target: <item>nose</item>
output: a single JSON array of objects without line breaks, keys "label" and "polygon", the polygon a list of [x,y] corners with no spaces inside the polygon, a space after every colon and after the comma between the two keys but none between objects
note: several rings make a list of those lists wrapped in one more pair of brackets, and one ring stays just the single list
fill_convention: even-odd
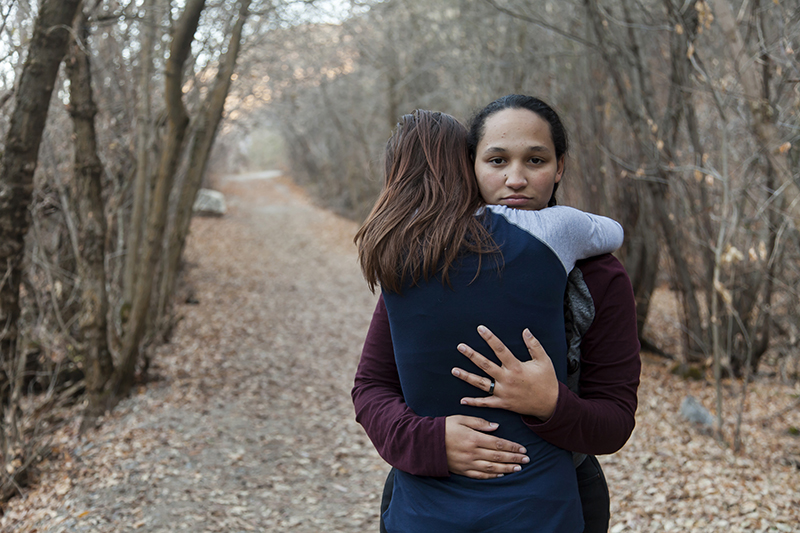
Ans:
[{"label": "nose", "polygon": [[527,180],[522,172],[517,168],[513,167],[510,168],[505,176],[505,185],[509,188],[515,190],[519,190],[523,188],[527,185]]}]

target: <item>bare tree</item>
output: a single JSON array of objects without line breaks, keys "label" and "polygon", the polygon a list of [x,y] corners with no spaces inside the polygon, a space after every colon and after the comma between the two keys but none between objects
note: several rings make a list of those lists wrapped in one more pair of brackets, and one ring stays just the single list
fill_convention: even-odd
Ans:
[{"label": "bare tree", "polygon": [[[680,102],[687,71],[687,43],[681,34],[672,33],[670,50],[671,74],[667,98],[659,114],[656,93],[649,70],[645,66],[648,59],[640,37],[635,30],[634,9],[627,0],[620,1],[619,21],[614,24],[623,31],[613,31],[604,11],[596,0],[585,0],[584,5],[597,37],[598,49],[609,68],[609,72],[639,152],[635,176],[645,178],[644,185],[637,185],[641,194],[651,196],[643,203],[652,209],[638,210],[640,217],[655,217],[652,221],[633,226],[635,233],[645,229],[645,234],[630,239],[641,246],[634,254],[648,253],[652,256],[644,262],[646,269],[630,271],[636,294],[640,327],[649,309],[642,303],[649,302],[649,292],[654,288],[651,280],[641,284],[640,280],[653,276],[658,260],[658,248],[645,243],[658,240],[650,231],[659,228],[668,248],[676,272],[675,281],[681,295],[685,318],[684,341],[689,355],[707,353],[700,311],[683,244],[685,238],[677,227],[675,214],[669,211],[668,193],[673,177],[668,165],[676,149],[677,136],[683,113],[683,107]],[[667,7],[672,8],[670,0]]]},{"label": "bare tree", "polygon": [[[368,205],[377,187],[374,166],[393,116],[419,106],[438,109],[464,117],[476,106],[514,90],[540,95],[556,105],[578,135],[579,145],[572,153],[580,171],[563,186],[567,201],[617,216],[624,222],[628,236],[622,256],[635,287],[640,334],[646,348],[659,349],[644,338],[651,294],[666,282],[680,300],[683,355],[690,363],[703,364],[714,353],[709,316],[719,292],[712,289],[715,278],[731,297],[721,310],[724,334],[716,340],[730,362],[724,365],[737,374],[748,360],[753,367],[769,347],[770,333],[791,326],[773,312],[777,286],[793,287],[798,273],[781,277],[789,262],[781,258],[797,256],[795,188],[798,159],[791,131],[800,115],[791,80],[800,79],[797,66],[799,16],[783,4],[759,1],[742,3],[735,26],[744,51],[739,51],[717,2],[665,0],[590,0],[532,3],[521,0],[488,1],[467,5],[451,0],[416,1],[374,3],[369,12],[353,17],[340,26],[301,24],[275,32],[274,51],[260,52],[283,68],[268,70],[272,117],[276,117],[286,141],[295,177],[332,208],[357,218],[361,202]],[[733,132],[726,141],[731,177],[723,178],[721,127]],[[728,228],[724,249],[717,255],[721,229]],[[728,178],[730,202],[724,203],[721,184]],[[746,252],[743,261],[729,261],[740,250]]]},{"label": "bare tree", "polygon": [[77,259],[79,282],[81,289],[81,306],[78,337],[84,357],[84,369],[88,402],[86,422],[104,411],[106,392],[105,387],[113,372],[113,363],[108,343],[107,321],[108,299],[106,288],[105,257],[106,222],[102,178],[103,168],[97,152],[97,144],[94,120],[98,110],[92,93],[92,78],[90,60],[87,52],[88,20],[84,11],[77,15],[67,68],[70,84],[70,112],[74,127],[75,159],[72,197],[78,222],[79,255]]},{"label": "bare tree", "polygon": [[[40,142],[59,66],[64,56],[69,38],[69,30],[80,0],[44,0],[40,6],[27,56],[15,96],[9,127],[5,141],[0,182],[0,262],[3,268],[0,283],[0,361],[3,367],[0,377],[0,418],[5,418],[3,410],[9,390],[9,370],[19,368],[16,357],[17,321],[20,315],[19,297],[24,251],[24,238],[30,224],[28,209],[32,195],[34,171],[36,167]],[[3,463],[8,459],[9,450],[3,423],[0,441]],[[11,483],[2,483],[4,494],[13,484],[13,474]]]},{"label": "bare tree", "polygon": [[160,323],[165,316],[168,301],[172,293],[189,230],[193,204],[201,186],[213,145],[223,113],[232,78],[241,46],[243,29],[249,14],[251,0],[241,0],[225,54],[220,59],[215,80],[194,120],[193,137],[187,154],[188,168],[178,195],[175,217],[171,230],[167,237],[167,244],[162,264],[157,315]]},{"label": "bare tree", "polygon": [[161,157],[156,175],[152,201],[147,220],[146,232],[137,273],[131,313],[126,328],[118,364],[112,382],[112,404],[127,395],[132,387],[139,353],[139,346],[144,336],[153,287],[153,273],[158,265],[167,214],[169,196],[172,188],[189,120],[183,101],[182,87],[184,63],[189,55],[200,16],[205,6],[205,0],[189,0],[175,27],[165,73],[165,93],[167,126],[163,141]]},{"label": "bare tree", "polygon": [[141,48],[136,127],[136,171],[133,190],[133,205],[129,228],[123,282],[123,305],[129,306],[133,299],[133,293],[146,212],[147,186],[150,167],[150,138],[152,134],[151,101],[151,80],[153,73],[153,60],[152,55],[156,33],[157,11],[156,0],[146,0],[144,5],[141,26]]}]

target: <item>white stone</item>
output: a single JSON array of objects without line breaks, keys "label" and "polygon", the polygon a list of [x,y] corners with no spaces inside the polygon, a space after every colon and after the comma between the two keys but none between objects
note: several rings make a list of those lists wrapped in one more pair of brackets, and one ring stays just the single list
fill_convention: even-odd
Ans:
[{"label": "white stone", "polygon": [[204,216],[223,216],[226,212],[225,196],[220,192],[209,189],[199,189],[193,208],[193,212],[197,215]]}]

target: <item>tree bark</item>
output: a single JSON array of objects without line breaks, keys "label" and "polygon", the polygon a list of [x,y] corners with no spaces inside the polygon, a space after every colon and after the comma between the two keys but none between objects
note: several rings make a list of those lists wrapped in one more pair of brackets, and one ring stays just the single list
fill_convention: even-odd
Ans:
[{"label": "tree bark", "polygon": [[[664,184],[669,184],[672,179],[671,173],[666,170],[669,163],[673,161],[680,126],[686,106],[684,100],[691,97],[690,63],[688,58],[689,41],[696,33],[696,18],[688,20],[680,16],[680,11],[673,5],[672,0],[665,0],[666,7],[672,18],[671,22],[680,24],[685,28],[682,33],[672,31],[670,41],[670,90],[660,133],[662,149],[656,147],[658,174]],[[709,343],[707,337],[707,330],[704,326],[694,282],[686,257],[685,244],[687,240],[682,233],[680,227],[667,210],[668,185],[653,184],[654,193],[657,199],[655,203],[659,220],[666,243],[670,251],[670,256],[675,267],[675,282],[680,293],[684,320],[684,343],[688,360],[703,361],[709,353]],[[693,5],[689,5],[690,13],[696,13]]]},{"label": "tree bark", "polygon": [[[622,213],[627,227],[631,228],[627,235],[625,252],[625,265],[631,279],[637,306],[637,322],[640,340],[649,309],[649,304],[655,285],[659,259],[659,248],[657,240],[657,219],[655,215],[655,200],[652,189],[645,184],[631,180],[623,193],[628,199],[629,213]],[[627,48],[622,48],[605,35],[606,29],[602,23],[602,16],[596,0],[584,0],[584,5],[597,40],[597,48],[609,69],[609,73],[619,98],[619,102],[630,127],[639,151],[643,151],[649,131],[643,95],[647,93],[646,80],[642,77],[641,60],[631,55]],[[628,70],[631,82],[626,84],[622,74]],[[633,52],[638,50],[633,39]],[[623,68],[623,61],[629,69]]]},{"label": "tree bark", "polygon": [[193,205],[202,182],[216,134],[223,115],[225,102],[228,94],[241,45],[243,27],[249,15],[250,0],[242,0],[239,5],[239,12],[230,37],[227,51],[221,60],[212,89],[208,94],[196,119],[195,133],[188,155],[189,164],[176,210],[175,223],[169,237],[161,275],[157,316],[162,319],[166,316],[168,302],[173,290],[190,225]]},{"label": "tree bark", "polygon": [[165,95],[167,118],[167,130],[162,143],[163,147],[156,177],[155,187],[147,220],[145,238],[138,267],[131,311],[123,339],[119,363],[112,381],[112,404],[128,394],[133,385],[140,344],[144,336],[153,287],[153,273],[158,265],[166,221],[169,195],[172,188],[189,120],[182,98],[183,67],[188,56],[199,19],[205,5],[205,0],[188,0],[181,16],[177,22],[165,71]]},{"label": "tree bark", "polygon": [[[635,30],[636,24],[632,17],[634,8],[625,0],[621,4],[627,30],[627,40],[621,46],[608,36],[609,31],[603,25],[597,0],[585,0],[585,5],[598,41],[598,48],[609,69],[626,118],[640,153],[640,168],[658,181],[649,181],[640,194],[650,195],[653,210],[640,211],[640,216],[651,217],[660,228],[676,271],[675,281],[683,303],[686,354],[691,358],[706,351],[705,332],[701,318],[699,303],[682,245],[683,238],[675,221],[669,212],[669,193],[672,176],[666,169],[672,157],[682,116],[681,88],[687,81],[687,42],[675,32],[671,42],[671,82],[669,95],[660,124],[656,123],[657,111],[655,93]],[[635,270],[631,273],[646,276],[641,282],[631,275],[637,302],[649,302],[650,295],[638,291],[653,290],[649,271],[639,272]],[[637,252],[653,254],[641,264],[654,265],[657,252],[653,248],[642,245]],[[635,227],[634,231],[649,228],[650,223]],[[671,1],[666,0],[667,8],[672,9]],[[644,235],[641,239],[648,239],[653,235]],[[647,315],[639,317],[643,322]],[[639,240],[632,236],[630,240]]]},{"label": "tree bark", "polygon": [[133,198],[133,205],[128,235],[127,249],[123,279],[123,306],[132,302],[136,271],[146,215],[146,203],[150,153],[149,145],[152,128],[150,82],[152,77],[153,65],[152,53],[154,44],[156,21],[154,5],[156,0],[146,0],[143,8],[145,15],[142,20],[139,89],[139,97],[137,101],[136,143],[137,161]]},{"label": "tree bark", "polygon": [[[0,367],[14,359],[18,332],[17,323],[20,314],[19,293],[22,272],[21,265],[24,255],[24,238],[30,224],[29,208],[33,190],[33,178],[37,163],[39,147],[59,66],[65,54],[70,37],[68,29],[71,25],[81,0],[45,0],[41,3],[34,27],[26,60],[20,77],[6,137],[0,177]],[[0,370],[0,418],[7,393],[8,381],[4,371]]]},{"label": "tree bark", "polygon": [[81,308],[79,316],[79,340],[85,358],[84,367],[88,403],[86,420],[91,420],[105,410],[105,386],[113,371],[113,364],[108,344],[107,329],[108,296],[106,291],[105,256],[106,220],[102,195],[102,181],[103,167],[97,153],[96,131],[94,122],[97,109],[92,93],[90,60],[86,53],[88,32],[86,13],[80,13],[76,19],[74,40],[71,45],[67,69],[70,82],[70,103],[69,110],[73,121],[75,149],[73,202],[78,223],[79,254],[77,258],[78,276],[81,292]]},{"label": "tree bark", "polygon": [[752,60],[745,46],[744,41],[737,28],[734,16],[727,0],[708,0],[713,8],[716,20],[725,35],[730,57],[733,59],[738,78],[747,99],[752,116],[751,127],[763,154],[781,185],[786,186],[784,190],[788,206],[794,206],[792,216],[796,227],[800,227],[800,220],[798,220],[798,190],[800,183],[793,177],[788,150],[783,153],[778,149],[783,143],[774,121],[775,112],[762,91],[762,81],[759,77],[758,62]]},{"label": "tree bark", "polygon": [[[723,0],[710,0],[716,20],[722,30],[728,44],[729,55],[734,62],[737,78],[745,95],[752,118],[750,128],[762,155],[766,161],[769,190],[783,191],[782,198],[767,198],[765,202],[774,204],[769,207],[767,228],[770,256],[767,268],[746,275],[746,289],[736,295],[734,306],[743,320],[752,324],[748,331],[742,332],[738,322],[733,321],[733,329],[747,335],[752,340],[744,351],[728,345],[734,374],[746,373],[757,368],[759,361],[769,344],[771,304],[775,271],[779,264],[775,257],[780,257],[782,251],[777,249],[777,233],[784,207],[791,209],[788,214],[796,229],[800,226],[798,188],[800,184],[794,176],[790,158],[791,151],[778,149],[786,139],[782,139],[776,124],[777,114],[770,102],[770,58],[765,49],[761,50],[759,61],[753,61],[739,30],[729,3]],[[757,2],[753,10],[762,16]],[[753,308],[760,309],[756,317],[752,317]],[[764,31],[762,18],[760,27],[762,35]],[[760,307],[756,305],[761,296]]]},{"label": "tree bark", "polygon": [[650,301],[655,288],[660,254],[660,248],[658,240],[658,231],[651,213],[654,209],[652,197],[646,189],[646,183],[634,183],[623,190],[623,202],[630,207],[623,215],[623,225],[629,229],[623,250],[625,267],[631,280],[636,304],[638,338],[643,339],[643,332],[649,310]]}]

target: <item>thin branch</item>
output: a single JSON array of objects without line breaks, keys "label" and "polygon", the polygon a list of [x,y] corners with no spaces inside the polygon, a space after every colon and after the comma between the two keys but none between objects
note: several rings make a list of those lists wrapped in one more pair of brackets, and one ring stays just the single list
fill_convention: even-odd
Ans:
[{"label": "thin branch", "polygon": [[8,4],[8,9],[5,14],[2,15],[2,25],[0,25],[0,33],[1,33],[5,30],[7,23],[7,21],[13,7],[14,7],[15,1],[13,0]]},{"label": "thin branch", "polygon": [[497,10],[514,18],[528,22],[547,30],[548,30],[567,39],[593,49],[597,45],[582,38],[566,32],[566,31],[553,25],[538,19],[533,18],[529,16],[521,14],[500,6],[493,0],[483,0]]}]

